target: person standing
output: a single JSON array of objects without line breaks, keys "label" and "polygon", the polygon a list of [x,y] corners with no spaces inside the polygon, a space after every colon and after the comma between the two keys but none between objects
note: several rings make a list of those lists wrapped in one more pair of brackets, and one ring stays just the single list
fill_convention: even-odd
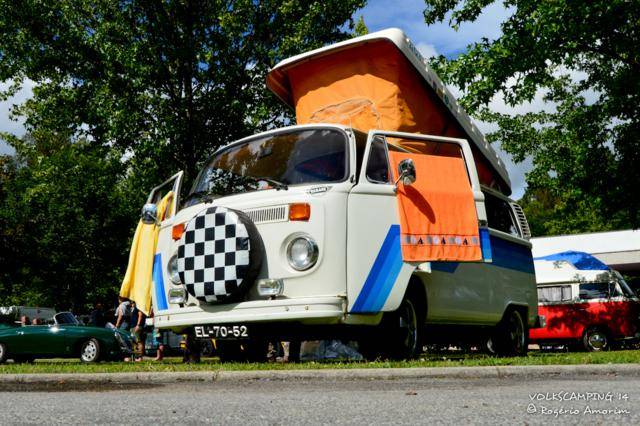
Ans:
[{"label": "person standing", "polygon": [[145,353],[146,331],[145,327],[146,319],[146,315],[142,311],[138,309],[134,301],[131,302],[132,309],[131,313],[132,323],[132,334],[136,347],[136,354],[135,361],[142,361]]},{"label": "person standing", "polygon": [[119,301],[120,303],[116,311],[116,315],[117,317],[115,327],[121,329],[126,330],[130,330],[131,320],[131,302],[127,299],[123,297],[119,296]]},{"label": "person standing", "polygon": [[102,304],[98,302],[94,305],[94,309],[91,311],[89,325],[96,327],[105,327],[106,323],[105,317]]}]

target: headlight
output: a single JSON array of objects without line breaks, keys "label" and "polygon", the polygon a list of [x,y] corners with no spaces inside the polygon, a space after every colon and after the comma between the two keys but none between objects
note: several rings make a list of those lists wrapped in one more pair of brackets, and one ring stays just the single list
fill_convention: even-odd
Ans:
[{"label": "headlight", "polygon": [[301,236],[293,239],[287,246],[287,259],[292,268],[301,271],[311,268],[316,262],[318,258],[318,247],[314,240],[307,236]]},{"label": "headlight", "polygon": [[168,263],[167,266],[168,273],[171,280],[174,284],[182,284],[178,271],[178,267],[177,256],[175,255],[170,258]]}]

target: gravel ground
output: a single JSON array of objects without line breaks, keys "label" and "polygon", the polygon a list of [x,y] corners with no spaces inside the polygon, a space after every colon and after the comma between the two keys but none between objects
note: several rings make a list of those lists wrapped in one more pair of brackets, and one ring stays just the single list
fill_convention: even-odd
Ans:
[{"label": "gravel ground", "polygon": [[200,383],[128,385],[108,385],[78,384],[67,386],[24,384],[14,392],[0,392],[0,424],[197,424],[204,423],[250,425],[295,424],[467,424],[538,424],[547,423],[590,424],[619,423],[640,424],[640,377],[604,374],[589,377],[579,376],[546,377],[542,379],[525,379],[521,377],[461,379],[438,378],[424,379],[407,378],[382,380],[348,379],[308,379],[229,381]]}]

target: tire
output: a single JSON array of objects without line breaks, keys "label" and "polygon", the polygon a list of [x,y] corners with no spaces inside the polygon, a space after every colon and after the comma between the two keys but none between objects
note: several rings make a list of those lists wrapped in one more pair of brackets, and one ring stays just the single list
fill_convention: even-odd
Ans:
[{"label": "tire", "polygon": [[246,361],[246,355],[242,350],[240,341],[228,341],[220,340],[216,341],[217,351],[221,363],[232,362],[242,362]]},{"label": "tire", "polygon": [[8,352],[7,351],[7,345],[3,343],[0,343],[0,364],[4,363],[7,359]]},{"label": "tire", "polygon": [[83,342],[80,348],[80,361],[87,363],[91,363],[99,361],[100,357],[100,345],[97,339],[93,338]]},{"label": "tire", "polygon": [[497,326],[493,336],[487,341],[487,350],[500,356],[522,356],[526,355],[528,347],[528,329],[527,324],[523,321],[522,316],[518,310],[512,309],[505,316]]},{"label": "tire", "polygon": [[222,340],[216,342],[218,354],[221,362],[267,362],[268,341],[261,339],[250,339],[252,340],[235,341],[231,340],[227,341]]},{"label": "tire", "polygon": [[14,363],[18,364],[25,364],[23,363],[31,364],[35,362],[35,358],[32,356],[27,356],[18,356],[14,357]]},{"label": "tire", "polygon": [[416,358],[422,353],[424,338],[424,322],[425,314],[424,303],[420,298],[420,291],[408,291],[398,309],[386,318],[385,324],[388,346],[383,352],[388,358],[399,360]]},{"label": "tire", "polygon": [[590,327],[584,332],[582,341],[585,349],[590,352],[599,352],[604,351],[609,349],[610,345],[609,338],[607,332],[603,329],[599,327]]}]

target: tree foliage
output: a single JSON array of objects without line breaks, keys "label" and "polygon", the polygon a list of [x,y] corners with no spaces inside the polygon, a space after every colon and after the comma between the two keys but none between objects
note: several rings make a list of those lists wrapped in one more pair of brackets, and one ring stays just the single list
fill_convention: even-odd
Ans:
[{"label": "tree foliage", "polygon": [[22,117],[31,136],[25,141],[12,135],[1,136],[18,150],[16,158],[4,158],[0,202],[1,261],[6,265],[0,276],[0,286],[14,296],[15,303],[51,303],[58,301],[79,306],[118,287],[137,213],[149,189],[180,169],[186,170],[186,187],[210,154],[222,144],[287,122],[292,116],[266,89],[264,83],[267,70],[284,57],[350,37],[354,26],[351,15],[365,3],[361,0],[0,0],[0,81],[14,82],[1,96],[11,96],[26,79],[36,82],[32,98],[12,111],[15,117]]},{"label": "tree foliage", "polygon": [[[529,156],[533,158],[534,169],[526,178],[532,192],[541,189],[550,192],[555,198],[589,206],[606,226],[635,227],[640,226],[640,197],[636,189],[640,184],[640,170],[637,166],[640,155],[640,81],[637,76],[640,71],[640,53],[634,41],[640,40],[640,3],[636,1],[614,0],[575,1],[571,0],[527,0],[518,2],[504,1],[511,15],[501,26],[502,35],[494,40],[484,39],[470,46],[468,51],[449,61],[441,57],[436,65],[447,81],[463,89],[465,106],[479,118],[499,124],[499,131],[489,136],[519,161]],[[428,24],[447,19],[455,29],[465,22],[475,20],[486,6],[495,0],[426,0],[425,19]],[[516,115],[500,114],[488,110],[487,106],[495,96],[502,96],[508,105],[515,106],[531,100],[540,92],[553,108],[549,110]],[[580,209],[572,209],[576,215],[582,214]]]},{"label": "tree foliage", "polygon": [[62,308],[82,308],[86,303],[115,298],[121,273],[121,266],[127,259],[127,242],[130,237],[131,222],[139,208],[131,202],[130,190],[124,177],[126,168],[119,158],[98,145],[82,141],[71,143],[67,137],[36,134],[25,137],[14,157],[4,157],[4,171],[0,187],[0,237],[2,241],[0,281],[0,291],[3,295],[3,304],[32,304]]}]

